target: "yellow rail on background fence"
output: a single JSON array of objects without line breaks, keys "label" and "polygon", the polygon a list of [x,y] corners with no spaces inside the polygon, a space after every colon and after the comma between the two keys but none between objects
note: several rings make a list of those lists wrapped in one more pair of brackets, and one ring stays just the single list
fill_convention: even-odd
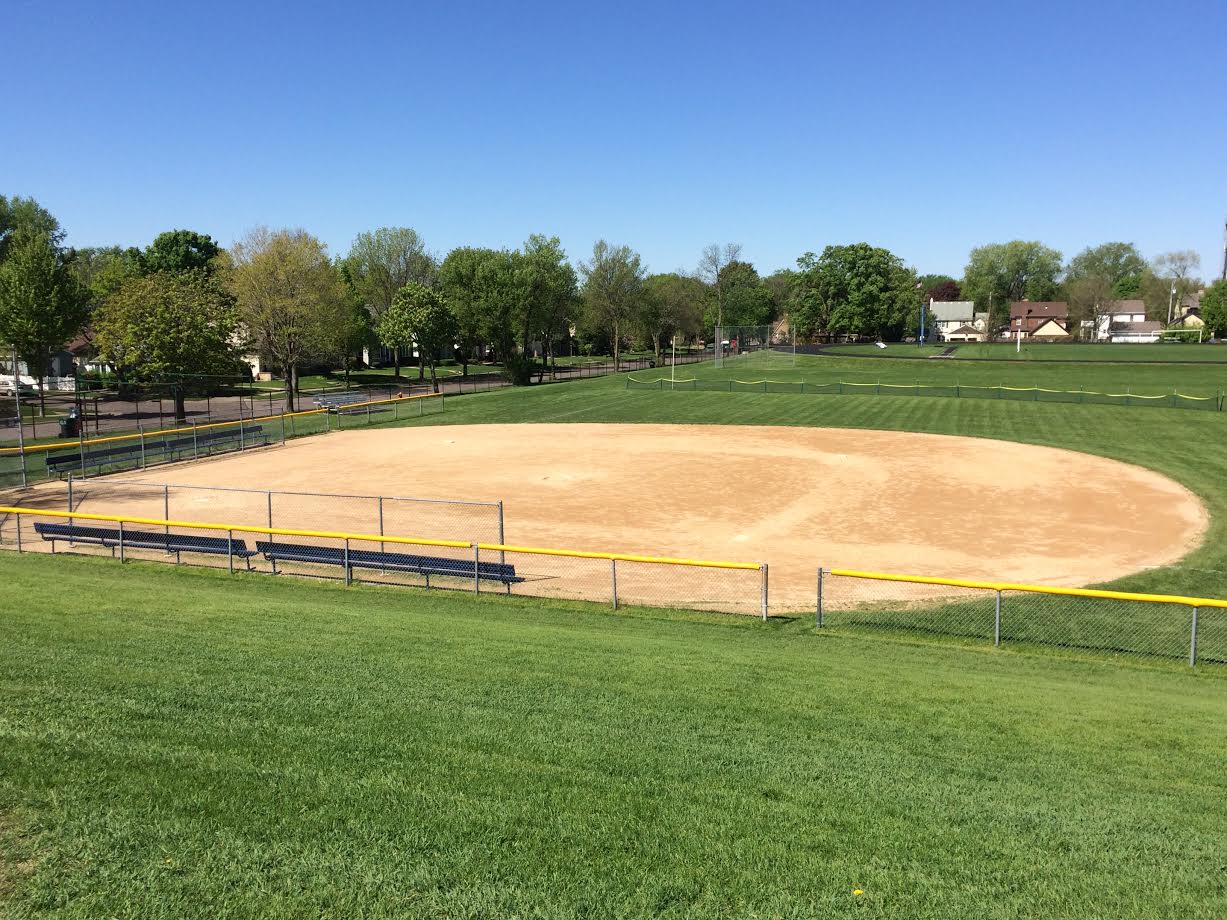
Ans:
[{"label": "yellow rail on background fence", "polygon": [[[25,454],[68,448],[142,439],[226,427],[231,427],[268,421],[319,415],[334,411],[328,407],[315,409],[258,416],[227,421],[210,422],[198,425],[148,431],[81,440],[71,439],[48,444],[31,445],[23,448]],[[444,393],[430,393],[377,399],[358,403],[349,403],[339,407],[347,411],[371,406],[427,399],[443,399]],[[16,447],[0,448],[0,456],[20,454],[23,449]]]},{"label": "yellow rail on background fence", "polygon": [[1227,609],[1227,600],[1171,595],[1163,595],[1080,588],[1071,588],[1000,582],[995,582],[909,575],[846,569],[823,569],[825,573],[836,576],[882,581],[948,586],[997,591],[1014,591],[1053,595],[1098,598],[1180,605],[1194,607],[1209,607]]},{"label": "yellow rail on background fence", "polygon": [[608,560],[678,566],[761,571],[762,564],[673,558],[518,546],[493,543],[479,543],[373,534],[262,527],[257,525],[224,524],[40,509],[15,506],[0,506],[0,514],[120,523],[226,532],[307,537],[379,543],[387,543],[474,549],[486,551]]}]

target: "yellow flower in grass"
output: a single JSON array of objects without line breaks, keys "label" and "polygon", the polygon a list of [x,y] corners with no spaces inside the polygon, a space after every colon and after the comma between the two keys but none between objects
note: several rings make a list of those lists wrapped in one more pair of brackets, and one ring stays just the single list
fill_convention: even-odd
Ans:
[{"label": "yellow flower in grass", "polygon": [[858,897],[864,895],[864,890],[857,888],[852,891],[853,895]]}]

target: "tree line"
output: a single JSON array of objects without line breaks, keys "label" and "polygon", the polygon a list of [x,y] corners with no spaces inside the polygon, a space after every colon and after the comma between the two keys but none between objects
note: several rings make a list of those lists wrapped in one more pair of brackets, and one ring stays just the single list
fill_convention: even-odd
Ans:
[{"label": "tree line", "polygon": [[[888,250],[865,243],[830,246],[798,257],[796,267],[761,276],[736,243],[707,246],[694,270],[652,274],[633,248],[598,240],[588,258],[573,264],[556,236],[532,235],[515,250],[459,246],[439,259],[412,228],[388,227],[357,235],[345,256],[332,256],[324,243],[304,230],[257,228],[225,250],[206,234],[181,228],[160,234],[146,247],[69,248],[57,218],[30,198],[0,196],[0,347],[14,347],[40,385],[56,352],[87,329],[93,355],[129,381],[177,379],[243,373],[245,356],[257,355],[286,380],[286,407],[293,410],[301,371],[318,366],[341,368],[348,377],[368,347],[387,347],[398,378],[403,354],[416,355],[417,374],[438,389],[437,366],[444,357],[459,362],[465,374],[473,361],[492,362],[516,385],[538,381],[561,353],[609,354],[616,364],[628,346],[661,355],[672,339],[684,345],[705,344],[716,327],[786,325],[802,340],[826,341],[843,336],[898,338],[915,331],[929,300],[972,300],[994,328],[1005,323],[1011,301],[1068,299],[1075,319],[1095,318],[1119,299],[1143,299],[1154,318],[1166,318],[1169,297],[1181,299],[1199,287],[1197,254],[1177,251],[1147,262],[1132,244],[1115,242],[1087,248],[1065,264],[1061,253],[1038,242],[1015,241],[972,249],[962,278],[920,274]],[[1211,332],[1227,332],[1227,286],[1219,282],[1203,297],[1203,316]],[[176,388],[176,411],[182,418],[187,385]]]}]

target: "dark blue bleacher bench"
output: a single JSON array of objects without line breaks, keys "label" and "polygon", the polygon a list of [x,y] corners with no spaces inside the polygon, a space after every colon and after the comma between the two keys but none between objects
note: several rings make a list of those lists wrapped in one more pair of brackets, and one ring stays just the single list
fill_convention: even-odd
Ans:
[{"label": "dark blue bleacher bench", "polygon": [[122,532],[117,528],[71,524],[35,522],[34,529],[46,541],[51,542],[54,553],[56,541],[106,546],[113,554],[122,542],[123,548],[156,549],[175,554],[177,561],[180,553],[187,552],[232,556],[243,559],[250,570],[250,559],[257,554],[248,548],[245,540],[158,532],[131,530],[125,528]]},{"label": "dark blue bleacher bench", "polygon": [[[184,455],[201,451],[210,452],[215,448],[232,449],[238,446],[258,443],[263,446],[268,443],[268,436],[259,424],[244,428],[241,437],[238,429],[206,431],[193,436],[187,435],[171,439],[152,437],[146,440],[144,450],[146,460],[158,457],[183,460]],[[134,441],[113,447],[87,451],[83,466],[100,470],[103,466],[140,459],[142,452],[141,443]],[[83,468],[80,450],[48,454],[46,460],[47,471],[58,474]]]},{"label": "dark blue bleacher bench", "polygon": [[513,565],[491,562],[475,562],[469,560],[401,553],[350,549],[347,554],[343,548],[262,541],[256,540],[256,550],[275,565],[277,561],[288,561],[320,565],[348,566],[348,570],[360,568],[408,572],[425,575],[428,587],[430,575],[496,581],[507,586],[525,581],[522,577],[517,576]]}]

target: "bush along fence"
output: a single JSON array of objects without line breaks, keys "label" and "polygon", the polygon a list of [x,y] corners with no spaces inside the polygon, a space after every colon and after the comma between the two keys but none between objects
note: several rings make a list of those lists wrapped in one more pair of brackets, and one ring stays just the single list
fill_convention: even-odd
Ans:
[{"label": "bush along fence", "polygon": [[823,629],[903,635],[919,638],[951,638],[1023,646],[1056,647],[1079,651],[1188,662],[1190,667],[1200,663],[1227,664],[1227,600],[928,577],[851,570],[818,568],[816,625]]},{"label": "bush along fence", "polygon": [[352,401],[299,412],[275,414],[207,424],[199,424],[120,435],[0,448],[0,488],[23,486],[35,481],[76,476],[81,478],[124,470],[143,469],[151,465],[206,457],[220,453],[264,447],[306,435],[443,412],[446,398],[440,393],[387,399]]},{"label": "bush along fence", "polygon": [[707,391],[827,395],[894,395],[983,399],[1161,408],[1175,408],[1218,412],[1224,410],[1225,394],[1190,395],[1176,392],[1160,394],[1132,393],[1110,393],[1087,390],[1060,390],[1037,387],[977,386],[961,384],[898,384],[878,382],[873,383],[840,381],[821,383],[805,381],[671,379],[667,377],[639,379],[627,376],[627,390]]},{"label": "bush along fence", "polygon": [[294,575],[357,582],[519,595],[631,605],[768,616],[768,568],[765,564],[683,559],[520,546],[495,543],[403,537],[386,534],[283,528],[15,507],[0,507],[0,548],[26,552],[65,552],[109,556],[123,562],[130,559],[221,567],[228,570]]}]

